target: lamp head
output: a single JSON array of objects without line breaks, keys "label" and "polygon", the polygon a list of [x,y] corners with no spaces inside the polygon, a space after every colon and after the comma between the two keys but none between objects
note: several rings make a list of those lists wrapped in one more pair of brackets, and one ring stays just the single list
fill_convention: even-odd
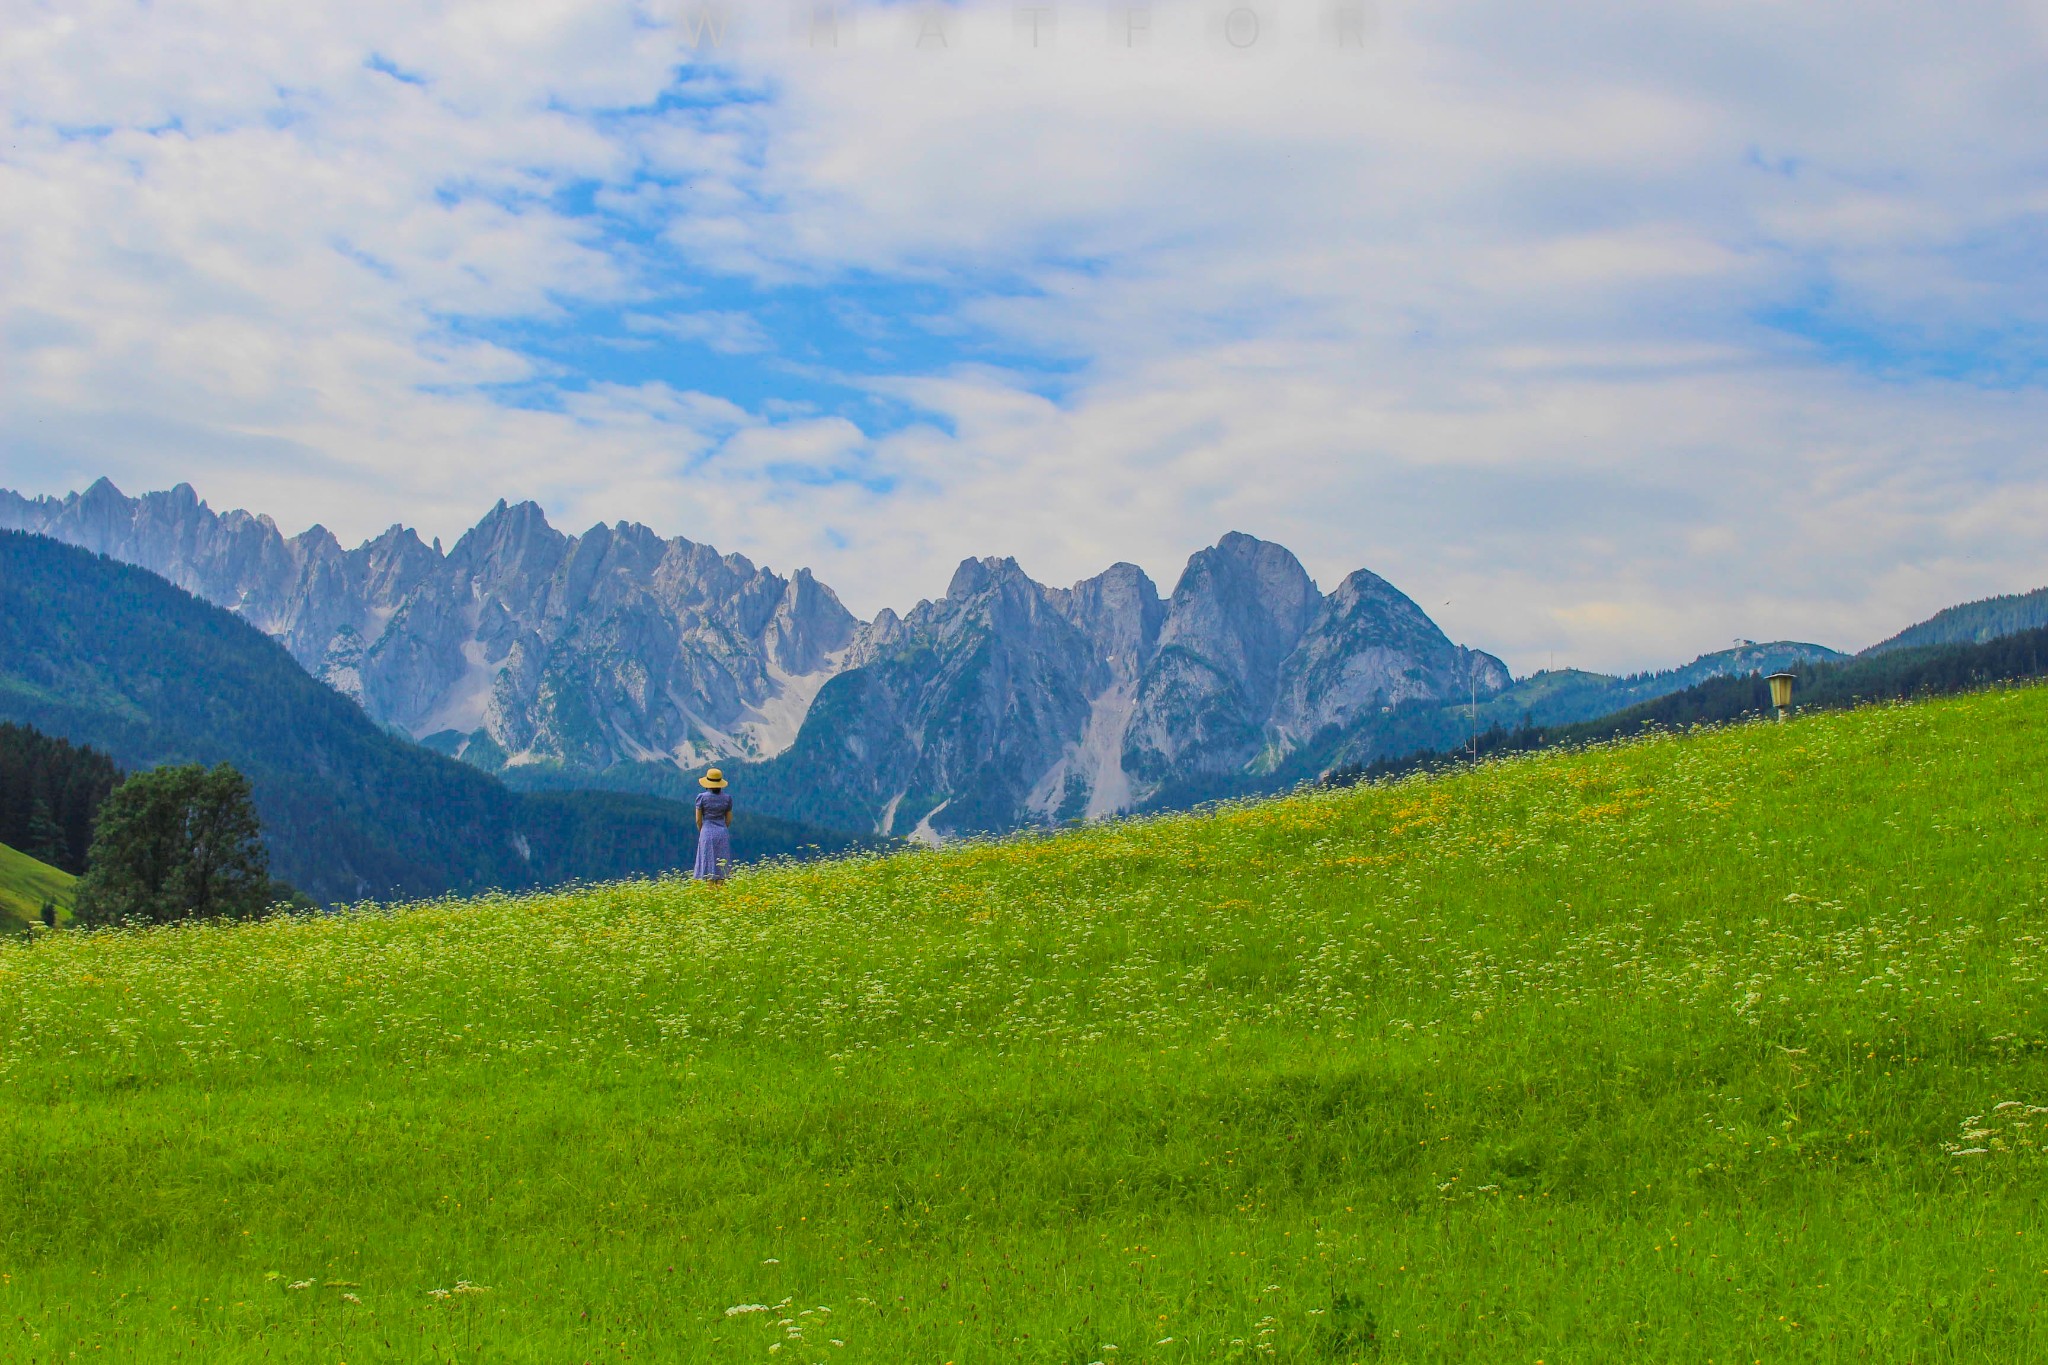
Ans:
[{"label": "lamp head", "polygon": [[1770,676],[1767,680],[1770,688],[1772,705],[1781,712],[1788,709],[1791,705],[1796,674],[1788,672],[1781,672]]}]

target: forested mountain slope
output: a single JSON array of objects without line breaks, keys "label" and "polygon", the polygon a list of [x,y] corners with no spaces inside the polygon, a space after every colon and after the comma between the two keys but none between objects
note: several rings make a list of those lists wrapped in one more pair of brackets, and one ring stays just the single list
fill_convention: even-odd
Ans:
[{"label": "forested mountain slope", "polygon": [[[0,718],[99,749],[129,769],[176,762],[232,763],[251,778],[277,875],[322,900],[421,895],[648,873],[688,863],[694,834],[690,811],[672,803],[583,794],[528,798],[486,774],[387,733],[347,698],[309,676],[278,643],[246,622],[134,567],[41,537],[0,532]],[[741,827],[741,854],[794,854],[805,846],[848,847],[852,839],[756,816]]]},{"label": "forested mountain slope", "polygon": [[2048,627],[2048,587],[2026,593],[2003,595],[1950,607],[1864,651],[1867,656],[1930,645],[1983,643],[2025,631]]},{"label": "forested mountain slope", "polygon": [[73,875],[82,873],[93,835],[93,820],[99,806],[121,779],[119,768],[104,753],[45,735],[27,726],[0,723],[0,842]]}]

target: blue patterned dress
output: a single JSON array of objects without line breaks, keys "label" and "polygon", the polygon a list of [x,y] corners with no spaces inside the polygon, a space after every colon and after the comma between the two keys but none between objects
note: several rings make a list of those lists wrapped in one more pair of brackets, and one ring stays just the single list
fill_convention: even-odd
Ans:
[{"label": "blue patterned dress", "polygon": [[734,801],[723,791],[705,791],[696,796],[695,807],[704,817],[697,844],[694,876],[698,879],[716,881],[725,879],[731,860],[729,821]]}]

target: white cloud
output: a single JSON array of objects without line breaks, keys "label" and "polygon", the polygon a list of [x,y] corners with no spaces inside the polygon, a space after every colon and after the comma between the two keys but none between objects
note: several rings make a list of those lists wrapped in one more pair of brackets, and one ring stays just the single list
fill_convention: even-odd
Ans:
[{"label": "white cloud", "polygon": [[763,327],[751,315],[729,310],[701,310],[669,313],[660,315],[632,314],[625,319],[629,331],[645,334],[657,334],[700,343],[721,354],[740,355],[766,352],[773,349],[773,342]]},{"label": "white cloud", "polygon": [[[862,611],[939,592],[960,556],[1007,552],[1057,582],[1133,558],[1170,583],[1187,551],[1237,527],[1292,545],[1326,584],[1363,563],[1405,586],[1458,636],[1532,665],[1652,666],[1746,635],[1862,644],[1954,599],[2048,582],[2042,392],[1937,376],[1974,358],[2021,357],[2048,315],[2035,238],[2048,190],[2036,151],[2048,30],[2036,6],[1716,3],[1535,9],[1494,0],[1381,4],[1365,52],[1319,46],[1312,0],[1261,7],[1270,43],[1233,51],[1200,4],[1159,3],[1149,45],[1121,48],[1102,8],[1063,5],[1050,47],[1025,47],[1009,4],[968,4],[947,52],[918,51],[905,6],[860,6],[850,48],[804,49],[779,5],[740,10],[721,64],[679,67],[679,7],[605,0],[275,5],[0,1],[0,483],[56,492],[108,471],[131,490],[190,479],[212,498],[365,535],[400,517],[446,537],[500,496],[537,496],[572,527],[628,516],[778,565],[812,564]],[[522,345],[515,324],[612,310],[634,337],[684,340],[758,367],[780,345],[763,318],[698,291],[725,277],[856,320],[862,282],[922,283],[954,301],[943,317],[889,320],[928,339],[897,374],[826,376],[925,418],[893,427],[818,409],[817,369],[786,368],[782,400],[722,391],[719,370],[621,383]],[[1864,366],[1759,319],[1799,308],[1863,337]]]}]

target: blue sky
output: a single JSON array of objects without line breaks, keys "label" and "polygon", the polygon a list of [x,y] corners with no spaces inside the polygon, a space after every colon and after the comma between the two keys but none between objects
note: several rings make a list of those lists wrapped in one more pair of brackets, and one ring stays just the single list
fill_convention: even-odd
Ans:
[{"label": "blue sky", "polygon": [[[1289,544],[1326,586],[1362,565],[1406,588],[1454,634],[1527,670],[1551,659],[1616,670],[1665,665],[1738,638],[1800,637],[1856,648],[1952,601],[2048,583],[2048,461],[2042,458],[2048,19],[2037,5],[1717,4],[1522,6],[1500,0],[1181,2],[1050,6],[1033,35],[1012,3],[839,5],[839,46],[810,44],[791,4],[727,5],[713,44],[694,0],[300,4],[0,1],[0,486],[60,494],[106,473],[131,492],[189,480],[211,501],[363,538],[398,520],[449,540],[499,498],[535,498],[566,528],[630,518],[789,570],[809,564],[862,614],[939,594],[962,556],[1005,553],[1057,584],[1133,559],[1169,587],[1189,552],[1236,528]],[[1330,41],[1355,10],[1362,44]]]}]

